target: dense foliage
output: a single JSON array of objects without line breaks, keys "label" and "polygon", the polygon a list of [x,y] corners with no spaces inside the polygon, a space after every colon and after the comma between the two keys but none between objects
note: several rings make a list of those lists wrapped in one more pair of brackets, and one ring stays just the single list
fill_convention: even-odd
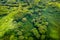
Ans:
[{"label": "dense foliage", "polygon": [[60,40],[60,38],[59,35],[60,37],[59,31],[60,33],[59,29],[60,31],[60,0],[0,0],[0,40]]}]

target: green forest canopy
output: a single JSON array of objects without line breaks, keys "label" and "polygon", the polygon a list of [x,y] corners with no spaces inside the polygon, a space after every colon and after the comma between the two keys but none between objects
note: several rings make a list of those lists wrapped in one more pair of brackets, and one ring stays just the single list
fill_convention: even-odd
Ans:
[{"label": "green forest canopy", "polygon": [[59,34],[60,30],[59,32],[60,28],[60,1],[58,0],[0,0],[0,40],[60,40],[60,36],[59,38],[60,34],[60,32]]}]

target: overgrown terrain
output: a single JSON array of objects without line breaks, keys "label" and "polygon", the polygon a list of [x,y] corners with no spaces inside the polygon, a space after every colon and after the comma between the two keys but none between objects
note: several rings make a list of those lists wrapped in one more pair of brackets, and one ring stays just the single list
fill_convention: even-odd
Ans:
[{"label": "overgrown terrain", "polygon": [[59,32],[60,28],[60,0],[0,0],[0,40],[60,40],[60,30]]}]

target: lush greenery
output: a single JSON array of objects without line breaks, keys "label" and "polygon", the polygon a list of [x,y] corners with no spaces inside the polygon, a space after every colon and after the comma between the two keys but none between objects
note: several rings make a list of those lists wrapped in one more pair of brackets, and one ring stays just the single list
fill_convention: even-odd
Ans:
[{"label": "lush greenery", "polygon": [[59,34],[60,30],[59,32],[60,28],[60,1],[58,0],[0,0],[0,40],[60,40],[60,36],[59,38],[60,34],[60,32]]}]

